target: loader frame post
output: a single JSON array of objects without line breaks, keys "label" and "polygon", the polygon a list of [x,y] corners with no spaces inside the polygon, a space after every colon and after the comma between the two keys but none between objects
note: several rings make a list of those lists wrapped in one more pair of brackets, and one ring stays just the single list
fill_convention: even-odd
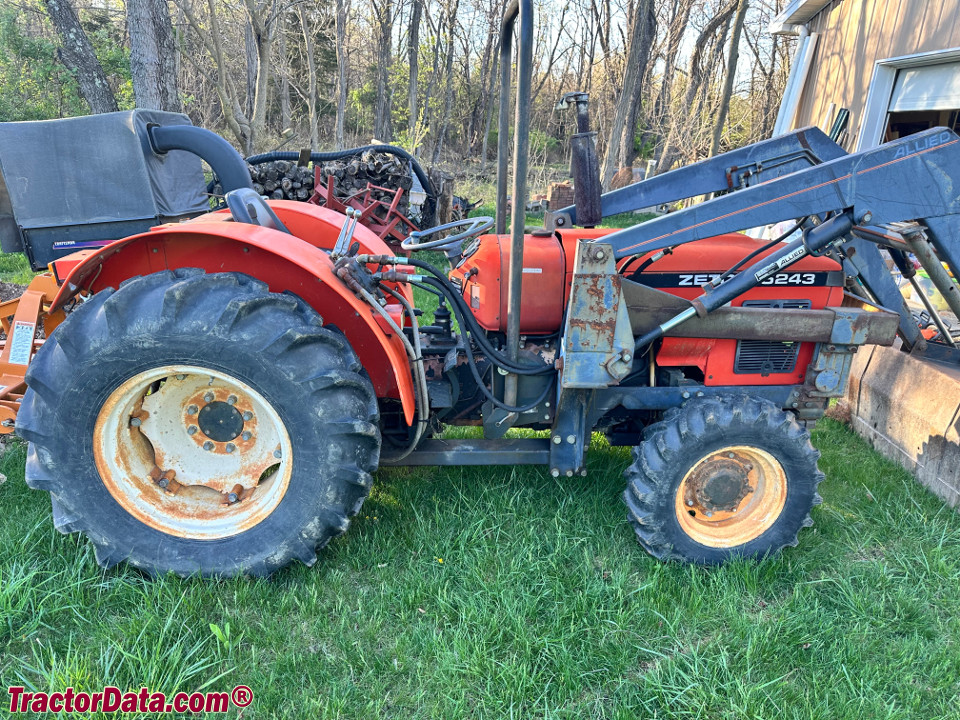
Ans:
[{"label": "loader frame post", "polygon": [[[523,262],[526,190],[529,149],[529,113],[527,101],[530,95],[532,80],[532,52],[534,37],[532,0],[512,0],[506,10],[501,28],[500,69],[501,92],[498,131],[498,157],[496,233],[505,233],[507,172],[509,157],[509,105],[512,69],[513,29],[519,17],[519,27],[517,49],[517,80],[514,128],[512,211],[510,258],[507,293],[507,328],[506,332],[507,356],[513,363],[519,359],[521,288],[523,273]],[[512,373],[505,376],[504,403],[511,406],[517,405],[518,376]]]}]

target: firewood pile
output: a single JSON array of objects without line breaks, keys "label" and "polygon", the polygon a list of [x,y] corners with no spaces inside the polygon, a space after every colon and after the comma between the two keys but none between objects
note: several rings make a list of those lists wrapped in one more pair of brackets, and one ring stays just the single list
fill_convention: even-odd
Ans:
[{"label": "firewood pile", "polygon": [[[399,187],[404,191],[397,210],[405,216],[409,211],[409,195],[413,182],[409,162],[390,154],[368,151],[355,156],[317,164],[320,181],[327,185],[331,176],[334,181],[334,195],[343,201],[366,190],[368,184],[388,190],[373,190],[372,199],[392,202],[393,190]],[[313,195],[315,186],[315,166],[302,166],[290,161],[277,160],[248,166],[254,190],[267,198],[306,201]],[[222,195],[222,188],[218,183],[213,190],[214,194]]]},{"label": "firewood pile", "polygon": [[391,203],[394,189],[399,188],[403,190],[397,210],[401,214],[406,216],[409,212],[410,191],[413,184],[409,162],[393,155],[371,151],[367,151],[358,156],[320,164],[319,178],[326,184],[330,183],[328,178],[333,177],[335,197],[342,200],[363,192],[369,184],[377,188],[386,188],[386,190],[373,190],[371,199]]},{"label": "firewood pile", "polygon": [[294,162],[279,160],[256,165],[248,165],[254,189],[258,194],[263,195],[271,199],[281,199],[306,201],[312,193],[314,186],[314,177],[312,169],[307,166],[301,166]]}]

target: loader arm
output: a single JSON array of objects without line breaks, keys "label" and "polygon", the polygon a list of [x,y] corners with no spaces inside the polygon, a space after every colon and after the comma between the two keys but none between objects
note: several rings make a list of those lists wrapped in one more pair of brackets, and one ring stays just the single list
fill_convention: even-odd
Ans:
[{"label": "loader arm", "polygon": [[[743,147],[654,177],[601,195],[601,217],[660,205],[703,194],[738,190],[787,175],[806,168],[845,156],[846,152],[818,128],[810,127]],[[577,224],[576,206],[568,206],[551,215],[556,227],[568,227]]]},{"label": "loader arm", "polygon": [[[960,214],[960,137],[945,128],[935,128],[870,150],[848,155],[660,217],[606,236],[618,259],[671,247],[714,236],[801,217],[848,210],[857,224],[877,225]],[[942,238],[936,249],[952,268],[960,266],[960,251],[955,240]]]},{"label": "loader arm", "polygon": [[[884,225],[896,222],[919,220],[927,226],[927,235],[940,259],[956,277],[960,274],[960,238],[950,230],[957,229],[960,206],[960,137],[948,129],[936,128],[862,152],[848,155],[710,200],[691,207],[606,236],[618,259],[644,254],[722,234],[787,220],[838,213],[848,221],[831,224],[833,234],[818,228],[816,244],[804,239],[789,243],[757,265],[748,268],[718,288],[709,288],[697,304],[699,314],[706,314],[757,285],[771,266],[780,271],[812,252],[826,251],[848,235],[852,225]],[[853,240],[846,243],[847,255],[873,297],[901,313],[900,333],[911,346],[920,335],[889,274],[884,271],[877,246],[862,240]],[[649,343],[677,324],[691,317],[687,314],[640,339],[638,347]]]}]

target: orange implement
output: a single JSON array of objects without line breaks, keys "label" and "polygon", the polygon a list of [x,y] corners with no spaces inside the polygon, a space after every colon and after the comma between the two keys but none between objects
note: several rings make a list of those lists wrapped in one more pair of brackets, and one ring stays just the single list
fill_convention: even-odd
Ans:
[{"label": "orange implement", "polygon": [[0,326],[7,337],[0,344],[0,434],[11,434],[14,430],[15,419],[25,388],[25,374],[30,361],[43,340],[37,337],[37,329],[42,317],[45,334],[51,332],[64,318],[63,310],[50,311],[50,307],[59,289],[53,274],[46,273],[33,278],[23,296],[0,304]]}]

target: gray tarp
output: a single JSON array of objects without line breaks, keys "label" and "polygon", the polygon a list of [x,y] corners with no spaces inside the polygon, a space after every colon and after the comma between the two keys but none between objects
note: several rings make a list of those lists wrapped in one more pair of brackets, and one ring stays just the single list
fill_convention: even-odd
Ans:
[{"label": "gray tarp", "polygon": [[[153,153],[146,138],[147,123],[169,125],[192,124],[186,115],[146,110],[129,111],[38,122],[0,123],[0,242],[4,251],[23,250],[26,235],[28,246],[52,242],[59,235],[70,237],[72,226],[96,226],[83,234],[108,241],[130,234],[131,221],[142,221],[145,227],[168,218],[201,213],[208,209],[200,158],[190,153],[175,150],[161,156]],[[35,254],[46,255],[49,248],[32,247]]]}]

